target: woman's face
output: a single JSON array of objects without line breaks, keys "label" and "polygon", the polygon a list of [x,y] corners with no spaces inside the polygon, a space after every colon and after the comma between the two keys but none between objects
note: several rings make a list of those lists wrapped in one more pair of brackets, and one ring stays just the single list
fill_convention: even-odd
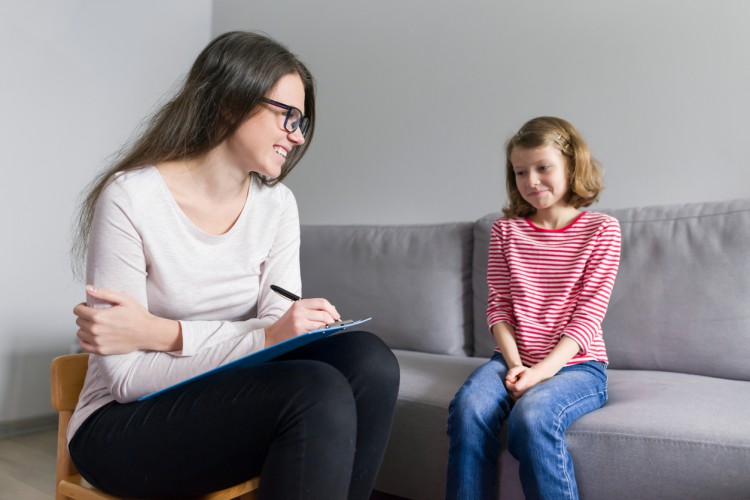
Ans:
[{"label": "woman's face", "polygon": [[[273,179],[279,176],[287,155],[293,148],[304,144],[304,137],[299,129],[292,133],[287,132],[284,127],[286,110],[268,103],[260,103],[257,108],[238,128],[227,140],[227,146],[235,161],[248,172],[255,172]],[[303,82],[296,73],[283,76],[265,97],[299,109],[305,114],[305,94]]]}]

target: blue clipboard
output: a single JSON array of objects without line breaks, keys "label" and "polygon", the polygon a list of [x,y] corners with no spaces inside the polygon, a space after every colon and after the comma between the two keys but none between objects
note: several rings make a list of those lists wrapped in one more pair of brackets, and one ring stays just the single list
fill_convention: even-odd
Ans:
[{"label": "blue clipboard", "polygon": [[359,325],[372,319],[373,318],[368,318],[339,325],[335,325],[325,328],[308,332],[255,352],[241,358],[165,388],[139,398],[138,401],[143,401],[165,392],[211,375],[217,373],[242,367],[258,365],[271,360],[293,350],[311,343],[351,327]]}]

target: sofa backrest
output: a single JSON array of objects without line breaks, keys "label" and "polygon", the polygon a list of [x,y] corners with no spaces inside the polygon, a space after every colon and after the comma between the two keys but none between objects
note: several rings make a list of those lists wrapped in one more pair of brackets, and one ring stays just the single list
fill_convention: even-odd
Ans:
[{"label": "sofa backrest", "polygon": [[303,294],[307,297],[326,297],[333,303],[346,320],[373,316],[373,320],[362,327],[380,336],[391,348],[465,356],[470,353],[473,330],[471,271],[473,222],[452,224],[403,226],[302,226],[301,231],[301,259]]},{"label": "sofa backrest", "polygon": [[[603,328],[611,368],[671,371],[750,381],[750,199],[730,201],[628,209],[601,210],[619,219],[622,231],[622,253],[620,267]],[[488,356],[495,345],[486,327],[486,269],[489,229],[499,214],[492,214],[479,220],[475,226],[474,273],[475,356]]]}]

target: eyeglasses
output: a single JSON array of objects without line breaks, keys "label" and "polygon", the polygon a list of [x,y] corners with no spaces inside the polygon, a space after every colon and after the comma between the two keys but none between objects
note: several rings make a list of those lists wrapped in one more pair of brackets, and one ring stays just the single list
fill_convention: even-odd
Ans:
[{"label": "eyeglasses", "polygon": [[261,101],[286,110],[286,114],[284,124],[284,128],[287,132],[292,133],[299,129],[304,137],[309,126],[309,117],[303,115],[299,109],[268,98],[262,97]]}]

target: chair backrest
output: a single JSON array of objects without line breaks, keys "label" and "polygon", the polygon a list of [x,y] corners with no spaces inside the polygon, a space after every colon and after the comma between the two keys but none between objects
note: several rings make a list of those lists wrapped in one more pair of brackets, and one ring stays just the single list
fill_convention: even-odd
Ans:
[{"label": "chair backrest", "polygon": [[[71,484],[72,475],[78,475],[69,453],[67,442],[67,428],[78,401],[80,393],[83,387],[88,367],[89,354],[73,354],[56,357],[51,364],[51,399],[52,405],[58,412],[58,426],[56,480],[56,500],[65,500],[69,498],[88,499],[107,499],[116,498],[97,490],[86,483],[86,487],[80,487],[80,476]],[[198,500],[255,499],[260,481],[260,477],[256,477],[225,489],[194,498]],[[67,484],[68,491],[66,496],[60,490],[61,481]]]},{"label": "chair backrest", "polygon": [[53,360],[51,366],[51,396],[52,406],[58,411],[73,411],[76,405],[83,386],[88,366],[88,354],[72,354],[58,357]]},{"label": "chair backrest", "polygon": [[88,354],[72,354],[58,357],[53,360],[50,367],[51,375],[51,399],[52,405],[58,412],[58,428],[56,474],[56,499],[61,500],[65,498],[58,490],[58,486],[61,480],[77,472],[69,454],[67,442],[67,428],[79,398],[85,379],[88,366]]}]

